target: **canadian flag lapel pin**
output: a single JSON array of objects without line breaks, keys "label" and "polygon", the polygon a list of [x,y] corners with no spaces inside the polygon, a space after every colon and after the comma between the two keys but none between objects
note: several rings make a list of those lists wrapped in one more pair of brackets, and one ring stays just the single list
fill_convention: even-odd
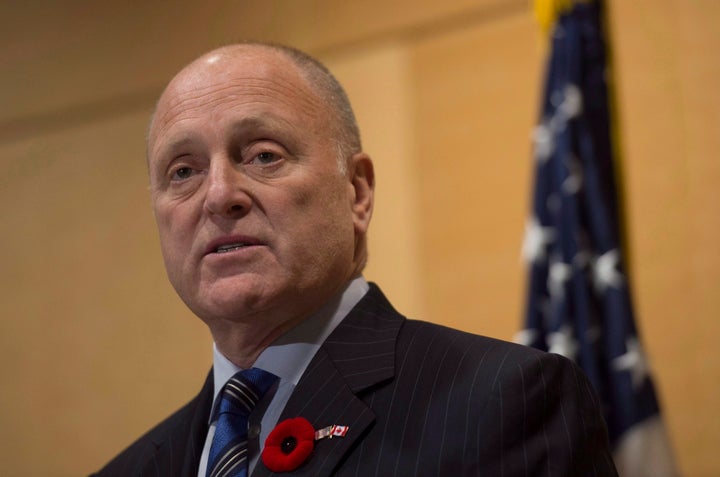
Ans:
[{"label": "canadian flag lapel pin", "polygon": [[315,434],[315,440],[319,440],[324,438],[343,437],[346,435],[349,430],[349,426],[335,424],[316,431]]}]

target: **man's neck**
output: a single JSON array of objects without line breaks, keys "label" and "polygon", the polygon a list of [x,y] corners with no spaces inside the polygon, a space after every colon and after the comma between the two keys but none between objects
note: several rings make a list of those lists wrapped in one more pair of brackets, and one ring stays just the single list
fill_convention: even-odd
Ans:
[{"label": "man's neck", "polygon": [[318,307],[309,312],[301,313],[290,319],[278,319],[272,320],[267,317],[259,316],[239,322],[235,321],[228,321],[214,324],[210,329],[216,347],[227,359],[242,369],[249,369],[266,348],[295,328],[301,326],[308,321],[310,317],[320,315],[332,315],[341,304],[350,300],[355,304],[355,295],[363,296],[367,289],[367,282],[360,276],[346,283],[336,291]]}]

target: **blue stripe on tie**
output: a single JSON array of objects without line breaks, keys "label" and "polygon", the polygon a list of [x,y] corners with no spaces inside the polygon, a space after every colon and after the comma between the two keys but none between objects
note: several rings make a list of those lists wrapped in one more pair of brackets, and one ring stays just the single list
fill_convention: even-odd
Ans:
[{"label": "blue stripe on tie", "polygon": [[237,373],[226,383],[220,394],[220,400],[215,409],[213,419],[216,423],[216,429],[209,455],[206,476],[211,477],[247,477],[247,446],[248,418],[257,403],[270,388],[277,379],[275,375],[257,368],[252,368]]}]

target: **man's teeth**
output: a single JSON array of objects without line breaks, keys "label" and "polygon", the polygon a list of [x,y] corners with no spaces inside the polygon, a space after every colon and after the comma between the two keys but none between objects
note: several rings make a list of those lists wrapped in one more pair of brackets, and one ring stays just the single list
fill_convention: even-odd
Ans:
[{"label": "man's teeth", "polygon": [[231,244],[219,246],[216,250],[216,253],[224,253],[242,248],[246,246],[247,246],[247,244],[241,243],[237,243],[235,244]]}]

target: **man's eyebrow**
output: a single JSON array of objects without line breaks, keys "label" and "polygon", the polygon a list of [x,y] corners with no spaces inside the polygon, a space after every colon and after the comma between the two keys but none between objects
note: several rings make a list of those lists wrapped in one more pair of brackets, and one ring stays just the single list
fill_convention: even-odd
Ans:
[{"label": "man's eyebrow", "polygon": [[[232,122],[229,127],[230,133],[236,137],[241,137],[245,134],[252,132],[261,131],[269,132],[287,128],[293,126],[288,121],[271,114],[265,114],[261,116],[251,116],[240,118]],[[202,141],[202,138],[194,130],[186,130],[178,134],[176,138],[171,138],[157,149],[158,157],[162,157],[166,159],[177,151]]]},{"label": "man's eyebrow", "polygon": [[190,135],[174,140],[165,145],[163,148],[166,151],[173,151],[177,150],[187,146],[195,142],[193,135]]},{"label": "man's eyebrow", "polygon": [[268,139],[280,142],[286,147],[296,146],[297,141],[294,137],[294,131],[295,125],[286,119],[272,114],[265,114],[261,116],[252,116],[240,118],[229,125],[229,133],[231,140],[235,140],[241,142],[260,139]]},{"label": "man's eyebrow", "polygon": [[257,116],[250,116],[239,119],[231,124],[231,129],[236,133],[241,133],[247,130],[252,130],[277,127],[282,126],[285,121],[275,116],[267,114],[269,115]]},{"label": "man's eyebrow", "polygon": [[152,150],[148,150],[147,161],[148,168],[166,168],[175,158],[175,154],[179,151],[195,143],[198,139],[194,133],[181,135],[176,138],[172,138],[167,142],[156,143]]}]

